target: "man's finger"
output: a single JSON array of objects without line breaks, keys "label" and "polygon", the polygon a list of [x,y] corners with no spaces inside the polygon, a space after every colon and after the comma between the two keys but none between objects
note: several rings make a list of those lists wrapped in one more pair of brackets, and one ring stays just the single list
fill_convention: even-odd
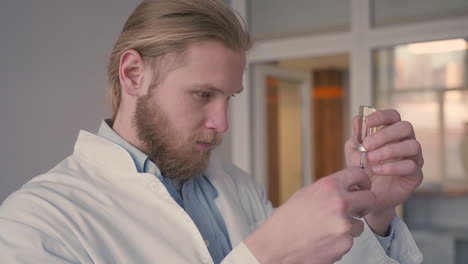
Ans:
[{"label": "man's finger", "polygon": [[405,140],[405,141],[388,144],[381,147],[375,150],[371,151],[366,154],[367,159],[371,162],[376,163],[380,163],[384,161],[391,160],[398,160],[415,156],[421,154],[421,146],[419,142],[415,139]]},{"label": "man's finger", "polygon": [[348,210],[347,214],[351,217],[362,217],[366,215],[375,208],[376,202],[376,197],[374,193],[369,190],[359,190],[361,191],[356,191],[348,193],[348,200],[350,201],[351,205]]},{"label": "man's finger", "polygon": [[399,113],[396,110],[392,109],[388,109],[386,110],[378,110],[375,112],[371,114],[366,117],[366,124],[370,127],[375,127],[391,125],[392,124],[401,121],[401,117]]},{"label": "man's finger", "polygon": [[362,220],[356,219],[351,219],[351,223],[352,225],[351,230],[350,232],[353,237],[357,237],[361,235],[363,233],[364,229],[364,224]]},{"label": "man's finger", "polygon": [[359,190],[369,190],[371,187],[371,181],[367,174],[360,168],[354,167],[356,168],[349,168],[341,171],[336,174],[339,179],[339,181],[344,189],[349,191],[350,189],[351,191],[357,186]]},{"label": "man's finger", "polygon": [[404,160],[400,160],[392,161],[381,164],[374,165],[370,168],[372,172],[374,175],[385,176],[403,176],[410,175],[416,172],[419,168],[420,167],[415,160],[410,159],[406,159]]},{"label": "man's finger", "polygon": [[369,136],[364,140],[363,144],[366,150],[370,151],[378,148],[386,144],[397,141],[401,141],[407,139],[415,139],[413,127],[409,122],[405,121],[401,121],[394,124],[384,128]]}]

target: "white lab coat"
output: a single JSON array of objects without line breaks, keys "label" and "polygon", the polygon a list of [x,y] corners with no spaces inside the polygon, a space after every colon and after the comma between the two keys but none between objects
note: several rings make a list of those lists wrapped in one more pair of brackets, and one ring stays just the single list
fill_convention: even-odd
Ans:
[{"label": "white lab coat", "polygon": [[[4,201],[0,209],[0,263],[165,263],[212,263],[208,249],[197,228],[187,213],[175,202],[161,182],[152,173],[138,173],[130,154],[119,146],[91,133],[81,131],[75,146],[74,153],[44,175],[36,177]],[[224,218],[233,249],[222,263],[259,263],[242,242],[244,238],[259,226],[272,212],[272,206],[266,199],[264,191],[245,173],[233,165],[212,160],[206,174],[220,195],[215,202]],[[366,227],[366,231],[356,242],[354,247],[341,263],[394,263],[385,254],[376,238]],[[408,263],[420,263],[419,251],[411,238],[400,246],[416,257]],[[410,236],[405,228],[400,236]]]}]

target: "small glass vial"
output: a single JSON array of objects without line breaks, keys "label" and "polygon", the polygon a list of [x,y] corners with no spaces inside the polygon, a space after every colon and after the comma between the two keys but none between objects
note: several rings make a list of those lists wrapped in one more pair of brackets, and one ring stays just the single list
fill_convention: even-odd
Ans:
[{"label": "small glass vial", "polygon": [[358,151],[362,153],[360,163],[360,167],[363,168],[365,167],[366,159],[366,154],[367,150],[364,148],[363,144],[363,140],[368,136],[376,132],[376,127],[368,127],[366,124],[365,120],[367,116],[376,111],[375,107],[369,106],[360,106],[359,109],[359,122],[357,140],[359,144],[357,148]]}]

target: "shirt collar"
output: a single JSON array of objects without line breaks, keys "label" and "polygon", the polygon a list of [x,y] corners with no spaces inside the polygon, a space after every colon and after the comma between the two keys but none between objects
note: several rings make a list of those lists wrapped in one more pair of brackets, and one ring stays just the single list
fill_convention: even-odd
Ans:
[{"label": "shirt collar", "polygon": [[112,129],[113,121],[110,119],[106,119],[102,121],[98,131],[98,135],[120,146],[126,150],[131,156],[139,173],[145,173],[143,172],[151,173],[155,174],[159,179],[161,177],[161,173],[155,164],[150,160],[149,161],[148,155],[143,152],[128,142],[119,135],[116,131]]}]

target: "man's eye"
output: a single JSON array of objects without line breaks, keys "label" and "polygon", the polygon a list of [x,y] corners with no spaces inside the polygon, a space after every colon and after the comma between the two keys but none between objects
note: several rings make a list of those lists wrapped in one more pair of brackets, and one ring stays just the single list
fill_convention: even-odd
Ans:
[{"label": "man's eye", "polygon": [[208,98],[212,95],[208,92],[198,92],[196,93],[199,97],[204,98]]}]

